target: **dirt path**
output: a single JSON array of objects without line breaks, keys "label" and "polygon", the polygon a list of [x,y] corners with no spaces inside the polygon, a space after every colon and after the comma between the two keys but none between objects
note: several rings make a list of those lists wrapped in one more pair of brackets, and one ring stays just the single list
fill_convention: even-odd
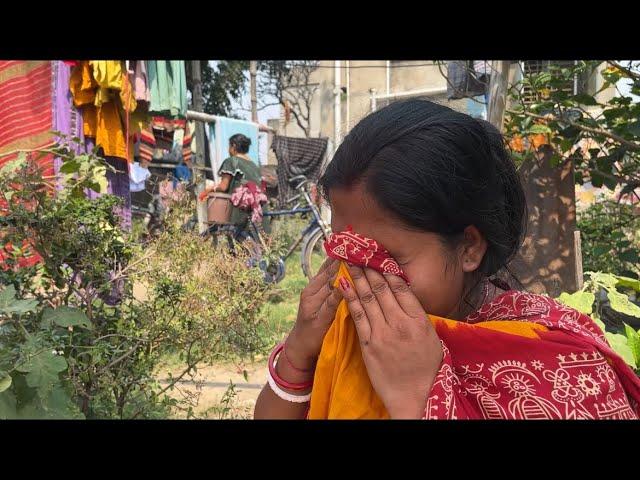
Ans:
[{"label": "dirt path", "polygon": [[[177,398],[186,395],[199,395],[198,406],[193,410],[197,418],[215,419],[222,418],[252,418],[256,400],[266,380],[266,359],[254,363],[238,366],[231,364],[224,364],[206,365],[199,368],[193,380],[185,378],[171,394]],[[230,410],[224,417],[220,410],[222,400],[229,387],[230,381],[235,385],[235,394],[229,404]],[[166,369],[164,369],[161,378],[167,379]],[[186,414],[177,414],[175,418],[185,418]],[[172,371],[173,376],[178,375],[180,371]],[[243,368],[247,373],[247,380],[243,374]],[[161,380],[161,384],[167,383]]]}]

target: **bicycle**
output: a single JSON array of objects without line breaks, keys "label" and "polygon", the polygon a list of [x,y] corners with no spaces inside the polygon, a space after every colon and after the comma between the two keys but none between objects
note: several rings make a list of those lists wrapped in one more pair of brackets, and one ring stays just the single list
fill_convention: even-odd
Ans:
[{"label": "bicycle", "polygon": [[232,250],[236,244],[245,244],[249,240],[251,244],[248,248],[251,255],[250,265],[259,267],[264,273],[265,283],[278,283],[286,276],[285,262],[301,243],[301,267],[306,277],[310,279],[316,274],[324,258],[323,241],[327,239],[331,232],[330,228],[321,217],[319,209],[313,201],[309,192],[310,181],[303,175],[290,178],[289,182],[299,193],[286,201],[285,204],[296,202],[291,209],[270,211],[264,212],[263,217],[277,218],[286,216],[305,215],[311,214],[310,222],[295,241],[290,245],[286,253],[274,259],[263,256],[263,252],[269,250],[260,232],[261,228],[250,220],[243,226],[220,224],[215,224],[210,227],[207,233],[212,235],[214,244],[217,245],[219,236],[224,235],[227,239]]}]

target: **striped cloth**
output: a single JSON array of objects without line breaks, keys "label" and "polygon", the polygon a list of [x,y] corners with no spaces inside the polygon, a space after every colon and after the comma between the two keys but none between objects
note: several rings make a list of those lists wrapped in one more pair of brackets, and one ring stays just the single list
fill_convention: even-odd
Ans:
[{"label": "striped cloth", "polygon": [[[53,91],[52,69],[50,61],[0,61],[0,165],[15,158],[18,150],[28,150],[51,146],[55,142],[51,132],[53,119],[52,103]],[[40,160],[40,164],[45,170],[45,175],[53,175],[53,157],[49,155]],[[10,156],[3,155],[11,152]]]},{"label": "striped cloth", "polygon": [[288,199],[295,195],[295,190],[289,183],[289,179],[299,175],[304,175],[312,182],[317,182],[328,143],[328,138],[299,138],[280,136],[275,136],[271,147],[274,151],[278,162],[277,170],[278,180],[278,199],[280,207],[284,207]]},{"label": "striped cloth", "polygon": [[188,125],[184,119],[172,119],[155,116],[150,123],[149,127],[141,131],[139,147],[140,159],[151,162],[156,148],[165,148],[170,151],[172,148],[174,132],[179,129],[185,130],[182,142],[181,151],[182,159],[186,162],[190,161],[192,156],[191,144],[192,142],[192,133]]}]

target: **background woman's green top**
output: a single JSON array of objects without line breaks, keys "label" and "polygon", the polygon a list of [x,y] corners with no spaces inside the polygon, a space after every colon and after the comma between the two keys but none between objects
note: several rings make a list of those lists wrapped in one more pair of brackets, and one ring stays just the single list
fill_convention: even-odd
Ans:
[{"label": "background woman's green top", "polygon": [[[218,172],[219,175],[228,174],[232,176],[229,188],[226,193],[232,194],[238,186],[245,184],[249,181],[254,181],[259,187],[261,182],[261,172],[259,167],[251,161],[239,157],[233,156],[224,160]],[[231,213],[230,219],[230,223],[237,224],[244,224],[249,219],[249,212],[244,211],[234,206]]]}]

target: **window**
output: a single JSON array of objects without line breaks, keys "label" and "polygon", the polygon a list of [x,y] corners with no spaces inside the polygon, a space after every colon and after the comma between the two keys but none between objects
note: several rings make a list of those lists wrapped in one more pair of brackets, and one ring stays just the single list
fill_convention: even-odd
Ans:
[{"label": "window", "polygon": [[[563,68],[572,67],[576,62],[572,60],[559,61],[541,60],[528,60],[521,63],[522,68],[525,76],[536,74],[549,70],[551,66]],[[586,90],[587,85],[587,81],[581,81],[577,77],[567,81],[566,85],[561,86],[560,89],[566,91],[570,94],[576,94]],[[528,85],[523,85],[522,92],[523,100],[525,104],[529,104],[533,103],[537,100],[536,95]]]}]

